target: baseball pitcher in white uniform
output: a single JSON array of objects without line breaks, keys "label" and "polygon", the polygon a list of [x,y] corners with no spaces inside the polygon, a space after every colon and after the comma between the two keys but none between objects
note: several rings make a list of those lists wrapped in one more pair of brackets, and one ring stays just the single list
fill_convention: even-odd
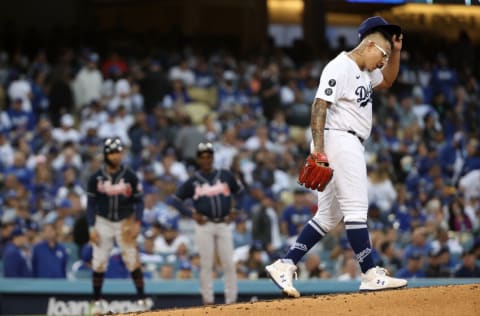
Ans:
[{"label": "baseball pitcher in white uniform", "polygon": [[378,15],[364,20],[358,29],[360,43],[351,51],[341,53],[327,64],[322,73],[311,112],[311,127],[312,133],[311,156],[317,164],[333,169],[333,177],[325,177],[326,181],[309,178],[309,174],[302,170],[298,181],[307,187],[318,190],[318,209],[315,215],[305,226],[294,243],[285,256],[266,267],[267,272],[275,284],[288,296],[297,297],[301,294],[293,287],[292,278],[296,271],[296,265],[307,252],[343,219],[348,240],[362,271],[360,291],[373,291],[406,287],[406,280],[389,277],[387,271],[383,268],[375,266],[372,257],[372,247],[367,226],[368,201],[367,190],[367,176],[363,142],[369,137],[372,125],[372,97],[373,89],[390,88],[398,75],[403,35],[400,27],[389,23]]}]

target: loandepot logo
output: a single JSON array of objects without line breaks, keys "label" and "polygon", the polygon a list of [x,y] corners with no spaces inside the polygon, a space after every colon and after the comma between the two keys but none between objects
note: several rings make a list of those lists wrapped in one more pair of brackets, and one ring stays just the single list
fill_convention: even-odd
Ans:
[{"label": "loandepot logo", "polygon": [[[54,297],[50,297],[48,302],[47,315],[50,316],[76,316],[91,315],[92,302],[86,300],[80,301],[76,300],[72,300],[66,301],[58,300]],[[106,303],[105,308],[106,311],[114,313],[126,313],[136,311],[138,311],[138,307],[136,301],[122,300],[115,300]],[[149,297],[146,301],[145,310],[151,310],[153,306],[153,301]]]}]

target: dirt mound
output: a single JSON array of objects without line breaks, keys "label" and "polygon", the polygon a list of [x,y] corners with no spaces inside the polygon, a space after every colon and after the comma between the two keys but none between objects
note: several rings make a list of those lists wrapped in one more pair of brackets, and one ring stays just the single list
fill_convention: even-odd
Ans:
[{"label": "dirt mound", "polygon": [[480,284],[469,284],[467,285],[458,285],[412,288],[380,292],[341,294],[312,296],[295,299],[283,299],[226,305],[219,305],[208,307],[163,310],[139,313],[131,313],[126,315],[157,316],[187,316],[206,315],[210,316],[225,315],[251,315],[270,316],[291,315],[296,316],[319,315],[367,315],[371,316],[376,315],[382,316],[391,315],[420,315],[424,316],[433,315],[453,315],[458,316],[463,315],[467,316],[480,315]]}]

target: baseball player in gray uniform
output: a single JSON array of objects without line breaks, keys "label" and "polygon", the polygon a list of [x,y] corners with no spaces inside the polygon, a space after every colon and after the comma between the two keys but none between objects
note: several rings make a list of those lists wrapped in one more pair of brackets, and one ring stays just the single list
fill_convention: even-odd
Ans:
[{"label": "baseball player in gray uniform", "polygon": [[[204,305],[214,304],[214,298],[212,274],[216,249],[223,268],[225,283],[225,304],[234,303],[237,299],[237,285],[235,265],[233,259],[233,240],[231,228],[229,224],[234,218],[236,214],[233,210],[233,196],[243,192],[243,187],[231,171],[213,168],[214,150],[212,143],[200,143],[197,148],[197,162],[199,169],[184,183],[179,187],[174,195],[166,201],[177,208],[182,214],[193,217],[196,222],[195,233],[195,239],[200,257],[200,279],[201,293]],[[193,203],[193,209],[189,209],[183,202],[190,199]]]},{"label": "baseball player in gray uniform", "polygon": [[[332,229],[343,220],[349,242],[362,271],[360,291],[372,291],[405,287],[408,284],[406,280],[389,277],[387,271],[383,268],[375,266],[372,257],[372,247],[367,226],[368,199],[367,194],[367,177],[363,143],[370,133],[372,124],[372,96],[374,88],[387,88],[392,85],[398,75],[403,35],[399,26],[387,23],[383,18],[376,16],[363,21],[358,30],[360,42],[352,51],[341,53],[327,64],[322,73],[311,112],[311,127],[312,133],[311,154],[319,157],[317,161],[332,168],[334,172],[330,182],[326,181],[323,186],[314,181],[324,191],[318,193],[318,209],[315,215],[305,226],[284,258],[276,261],[266,267],[267,272],[276,285],[288,296],[297,297],[301,295],[293,286],[292,277],[296,272],[296,264],[304,255]],[[309,180],[302,179],[302,184],[308,186]]]},{"label": "baseball player in gray uniform", "polygon": [[103,146],[105,165],[89,177],[87,192],[88,196],[87,216],[90,234],[90,240],[93,244],[92,279],[95,303],[92,312],[100,314],[104,312],[106,302],[102,298],[102,287],[110,253],[116,241],[121,251],[123,260],[127,268],[131,272],[131,276],[137,291],[137,310],[142,310],[146,308],[146,301],[144,295],[144,283],[136,238],[140,230],[140,220],[142,219],[144,206],[142,185],[134,171],[121,163],[124,156],[124,145],[119,138],[106,138]]}]

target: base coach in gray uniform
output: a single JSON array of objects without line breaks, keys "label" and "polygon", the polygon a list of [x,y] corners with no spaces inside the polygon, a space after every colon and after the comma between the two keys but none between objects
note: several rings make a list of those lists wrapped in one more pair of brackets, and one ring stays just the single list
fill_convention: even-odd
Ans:
[{"label": "base coach in gray uniform", "polygon": [[[233,241],[231,228],[229,224],[236,214],[233,205],[233,195],[243,192],[243,187],[231,171],[213,168],[214,149],[212,143],[200,143],[197,148],[197,161],[199,168],[188,180],[179,187],[174,195],[168,199],[168,203],[177,208],[182,214],[193,217],[196,222],[195,239],[200,257],[200,282],[202,299],[205,305],[214,304],[214,298],[212,272],[215,256],[215,248],[217,251],[223,268],[225,287],[225,303],[236,303],[238,291],[237,289],[236,270],[233,258]],[[193,203],[193,209],[189,208],[183,203],[190,199]]]}]

